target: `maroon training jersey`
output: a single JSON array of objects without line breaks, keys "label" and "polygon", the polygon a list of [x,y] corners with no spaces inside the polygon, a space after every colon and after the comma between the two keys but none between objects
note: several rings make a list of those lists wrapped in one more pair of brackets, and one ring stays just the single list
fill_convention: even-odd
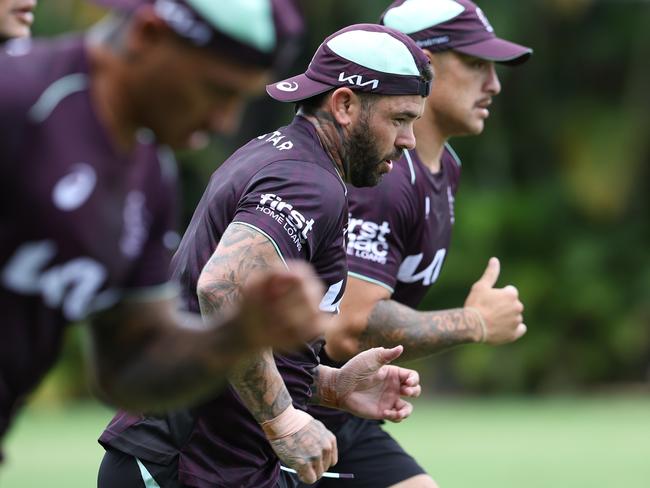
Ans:
[{"label": "maroon training jersey", "polygon": [[32,49],[22,49],[18,56],[0,55],[0,165],[3,176],[0,184],[0,308],[2,315],[0,350],[0,435],[6,430],[12,413],[25,395],[32,389],[57,357],[64,324],[86,318],[88,313],[109,307],[128,293],[134,297],[141,293],[170,293],[167,284],[170,252],[164,243],[173,241],[176,167],[172,156],[161,157],[150,133],[142,131],[137,144],[128,155],[118,152],[97,117],[90,94],[88,64],[82,40],[78,37],[33,44]]},{"label": "maroon training jersey", "polygon": [[449,246],[454,218],[454,200],[460,176],[460,162],[450,146],[446,145],[441,160],[441,170],[434,174],[421,162],[415,150],[406,151],[395,167],[376,188],[349,188],[349,208],[350,214],[347,251],[350,276],[378,284],[387,288],[392,293],[392,299],[411,307],[417,307],[430,287],[438,278]]},{"label": "maroon training jersey", "polygon": [[[202,269],[216,248],[229,223],[237,222],[259,231],[270,239],[283,259],[302,259],[311,263],[328,290],[320,305],[323,310],[336,311],[344,290],[347,273],[344,239],[344,229],[348,215],[344,184],[336,171],[333,163],[323,149],[311,123],[298,115],[291,125],[253,140],[233,154],[214,174],[189,226],[173,262],[174,274],[179,277],[188,308],[199,312],[196,285]],[[259,425],[239,399],[234,389],[229,387],[223,394],[201,406],[188,411],[171,414],[164,418],[140,417],[118,414],[99,441],[151,462],[167,462],[179,454],[179,477],[183,484],[195,487],[274,487],[278,478],[279,464]],[[312,371],[318,364],[318,355],[322,340],[294,354],[276,356],[276,363],[297,408],[306,409],[312,382]]]},{"label": "maroon training jersey", "polygon": [[[362,188],[348,187],[349,217],[347,251],[349,275],[387,288],[391,293],[392,299],[414,308],[418,306],[429,288],[438,278],[449,246],[454,218],[454,200],[460,178],[460,161],[449,145],[446,145],[441,159],[441,170],[434,174],[421,162],[415,150],[404,152],[404,156],[394,165],[393,171],[384,176],[380,184],[372,188]],[[309,412],[327,425],[331,430],[336,430],[350,417],[347,413],[318,406],[311,406]],[[323,364],[339,366],[330,360],[323,349],[321,357]]]}]

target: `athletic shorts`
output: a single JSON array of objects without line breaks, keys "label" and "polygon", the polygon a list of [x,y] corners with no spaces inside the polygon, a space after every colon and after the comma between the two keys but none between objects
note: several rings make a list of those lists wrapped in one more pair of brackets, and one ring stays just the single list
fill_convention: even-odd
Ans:
[{"label": "athletic shorts", "polygon": [[426,473],[410,455],[406,453],[398,443],[387,433],[382,429],[380,422],[352,417],[336,432],[339,462],[328,470],[337,473],[350,473],[354,475],[354,479],[338,479],[322,478],[314,485],[298,484],[299,488],[313,487],[324,488],[385,488],[415,476]]},{"label": "athletic shorts", "polygon": [[[178,480],[178,464],[177,459],[167,465],[163,465],[139,460],[133,456],[109,447],[106,451],[99,470],[97,488],[190,488],[185,485],[180,484]],[[296,488],[298,479],[289,473],[281,472],[276,488]]]}]

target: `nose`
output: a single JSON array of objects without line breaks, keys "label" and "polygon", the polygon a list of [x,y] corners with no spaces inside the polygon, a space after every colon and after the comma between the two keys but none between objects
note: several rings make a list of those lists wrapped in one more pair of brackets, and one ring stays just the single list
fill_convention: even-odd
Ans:
[{"label": "nose", "polygon": [[484,87],[486,92],[493,96],[495,96],[500,93],[501,89],[501,85],[496,69],[495,64],[491,62],[490,66],[487,79]]},{"label": "nose", "polygon": [[416,145],[416,141],[413,129],[413,121],[405,126],[403,130],[399,132],[396,141],[396,146],[400,149],[406,149],[410,150],[414,149]]}]

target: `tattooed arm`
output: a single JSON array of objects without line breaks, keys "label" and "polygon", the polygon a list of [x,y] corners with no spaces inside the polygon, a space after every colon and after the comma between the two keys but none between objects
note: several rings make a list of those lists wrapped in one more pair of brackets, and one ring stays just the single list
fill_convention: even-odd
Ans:
[{"label": "tattooed arm", "polygon": [[392,347],[400,344],[404,346],[404,352],[399,360],[411,360],[431,355],[454,346],[467,343],[484,342],[495,345],[515,341],[527,331],[522,321],[523,306],[519,300],[516,288],[509,286],[501,289],[493,288],[499,273],[499,261],[492,258],[483,276],[473,286],[463,308],[427,312],[418,311],[390,299],[390,292],[385,287],[349,276],[339,320],[327,330],[327,352],[334,360],[345,361],[359,352],[372,347]]},{"label": "tattooed arm", "polygon": [[[241,362],[229,376],[229,380],[250,412],[262,426],[274,450],[284,465],[296,469],[300,478],[307,483],[314,483],[330,465],[336,462],[336,439],[322,424],[304,412],[294,409],[290,395],[276,366],[271,349],[267,349]],[[241,288],[255,273],[284,265],[282,259],[269,239],[259,232],[245,225],[233,223],[226,230],[216,250],[205,266],[199,278],[197,288],[202,315],[209,316],[231,306],[238,301]]]},{"label": "tattooed arm", "polygon": [[93,317],[89,329],[91,364],[96,382],[106,400],[124,408],[136,411],[160,411],[197,402],[223,384],[228,373],[239,361],[270,345],[295,346],[321,333],[323,324],[318,307],[322,294],[322,286],[309,267],[296,263],[291,270],[274,269],[251,278],[236,292],[241,295],[242,303],[235,303],[233,292],[225,293],[220,311],[204,322],[199,315],[178,313],[176,300],[171,298],[152,301],[131,299]]},{"label": "tattooed arm", "polygon": [[[235,223],[228,227],[222,237],[217,248],[202,270],[197,283],[197,292],[202,315],[208,317],[229,309],[238,302],[243,285],[255,274],[276,267],[285,266],[273,245],[264,235],[247,226]],[[264,349],[238,365],[230,376],[230,381],[238,392],[242,400],[260,423],[274,418],[291,404],[291,398],[275,365],[271,349]]]}]

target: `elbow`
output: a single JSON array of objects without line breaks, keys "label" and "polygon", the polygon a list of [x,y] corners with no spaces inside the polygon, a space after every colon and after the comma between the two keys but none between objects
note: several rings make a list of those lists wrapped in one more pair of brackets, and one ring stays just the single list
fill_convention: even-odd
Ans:
[{"label": "elbow", "polygon": [[326,351],[328,356],[333,360],[337,362],[345,362],[358,354],[361,350],[360,332],[357,331],[362,331],[365,326],[365,321],[351,320],[353,318],[343,314],[337,317],[336,323],[329,328],[326,334]]}]

